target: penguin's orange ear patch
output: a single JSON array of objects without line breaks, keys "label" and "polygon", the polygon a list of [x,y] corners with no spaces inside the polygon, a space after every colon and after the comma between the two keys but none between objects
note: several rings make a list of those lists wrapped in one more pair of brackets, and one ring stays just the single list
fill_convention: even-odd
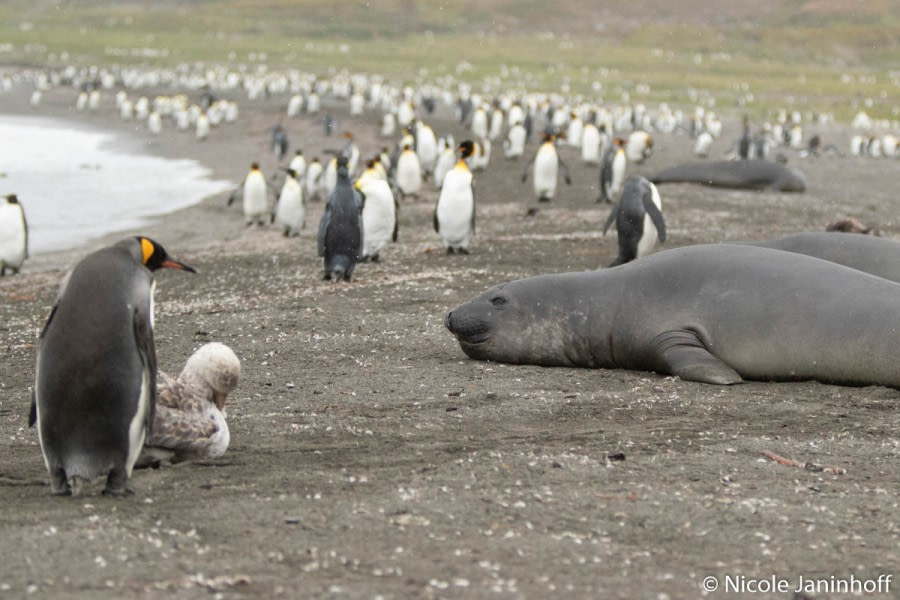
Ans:
[{"label": "penguin's orange ear patch", "polygon": [[146,265],[155,251],[155,246],[151,241],[146,238],[141,238],[140,240],[141,244],[143,264]]}]

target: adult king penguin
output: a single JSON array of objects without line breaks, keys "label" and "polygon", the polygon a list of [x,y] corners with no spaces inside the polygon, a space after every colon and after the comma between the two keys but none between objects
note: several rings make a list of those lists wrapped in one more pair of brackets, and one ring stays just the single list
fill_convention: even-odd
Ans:
[{"label": "adult king penguin", "polygon": [[0,206],[0,276],[4,276],[9,269],[13,274],[17,274],[28,255],[28,229],[24,211],[15,194],[11,194],[4,197],[5,201]]},{"label": "adult king penguin", "polygon": [[360,191],[364,199],[361,217],[363,233],[362,260],[370,260],[374,262],[379,262],[380,252],[389,241],[397,241],[398,230],[397,211],[397,203],[390,186],[375,160],[370,160],[367,164],[367,168],[355,184],[356,189]]},{"label": "adult king penguin", "polygon": [[661,209],[661,201],[655,185],[642,176],[632,176],[626,180],[621,199],[613,208],[603,230],[604,236],[614,221],[618,236],[618,256],[609,267],[617,266],[649,254],[658,241],[665,242],[666,231]]},{"label": "adult king penguin", "polygon": [[268,211],[268,188],[265,178],[260,169],[258,163],[254,162],[240,187],[231,194],[226,205],[230,206],[236,198],[238,191],[243,191],[243,209],[247,227],[254,224],[264,225],[264,218]]},{"label": "adult king penguin", "polygon": [[306,208],[304,204],[302,187],[297,179],[297,172],[289,168],[285,170],[287,175],[275,207],[274,216],[275,224],[285,237],[291,237],[298,236],[305,223]]},{"label": "adult king penguin", "polygon": [[[563,169],[566,183],[571,185],[571,178],[568,167],[562,162],[555,145],[556,136],[551,133],[545,133],[542,144],[534,156],[533,160],[529,162],[522,176],[523,184],[527,179],[529,171],[533,169],[534,189],[538,202],[549,202],[555,195],[559,170]],[[531,207],[527,212],[528,216],[537,214],[537,207]]]},{"label": "adult king penguin", "polygon": [[349,179],[348,158],[340,155],[337,159],[337,182],[328,197],[328,201],[320,221],[317,239],[318,255],[324,259],[324,280],[350,281],[354,268],[361,256],[363,236],[361,217],[363,199]]},{"label": "adult king penguin", "polygon": [[473,176],[466,162],[467,158],[471,156],[474,150],[474,142],[467,140],[460,143],[460,158],[455,167],[445,175],[434,213],[434,230],[441,235],[448,254],[468,254],[468,247],[475,230],[475,186]]},{"label": "adult king penguin", "polygon": [[40,335],[30,425],[36,423],[41,447],[50,478],[51,492],[56,495],[80,495],[85,484],[100,476],[107,475],[104,493],[118,495],[130,493],[127,483],[154,417],[157,369],[153,332],[153,271],[166,267],[195,273],[193,268],[172,259],[161,245],[145,237],[127,239],[88,255],[63,280],[58,299]]}]

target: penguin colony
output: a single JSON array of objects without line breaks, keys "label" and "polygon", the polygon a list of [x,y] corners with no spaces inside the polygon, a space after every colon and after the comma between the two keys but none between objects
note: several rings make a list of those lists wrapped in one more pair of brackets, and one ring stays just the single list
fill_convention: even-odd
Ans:
[{"label": "penguin colony", "polygon": [[[242,86],[248,97],[290,93],[285,117],[269,131],[268,150],[285,175],[279,190],[261,170],[257,156],[227,204],[240,198],[247,227],[275,226],[283,236],[303,236],[309,202],[325,202],[316,240],[325,280],[351,282],[358,262],[378,262],[389,243],[398,239],[397,213],[403,202],[417,202],[427,184],[437,190],[432,225],[447,254],[468,254],[476,233],[476,173],[491,166],[491,142],[501,143],[505,162],[525,162],[520,197],[524,217],[537,215],[537,206],[556,199],[559,181],[572,182],[561,153],[571,153],[596,170],[597,200],[612,204],[603,232],[615,226],[619,253],[610,267],[640,258],[667,239],[659,192],[645,177],[627,175],[628,167],[653,159],[653,131],[689,133],[698,158],[724,152],[742,160],[766,160],[775,148],[792,148],[801,156],[840,151],[811,136],[804,145],[800,115],[786,113],[754,132],[748,120],[731,150],[714,147],[723,134],[721,120],[709,109],[697,108],[691,117],[662,105],[654,117],[643,105],[611,107],[556,96],[499,94],[491,101],[461,85],[454,93],[434,87],[392,89],[377,78],[355,77],[319,78],[270,75],[260,78],[222,73],[212,88],[223,94]],[[153,272],[166,267],[190,272],[194,269],[170,258],[159,244],[147,238],[128,239],[87,256],[65,279],[57,302],[41,333],[30,422],[36,426],[53,494],[81,494],[89,480],[106,477],[105,494],[125,494],[134,465],[221,456],[230,441],[223,411],[226,396],[235,386],[241,365],[228,348],[202,347],[177,379],[157,372],[153,336]],[[103,71],[89,79],[73,70],[65,76],[81,88],[76,105],[78,111],[96,111],[113,87],[124,85],[114,98],[120,119],[146,121],[149,133],[157,136],[167,129],[193,132],[198,140],[206,140],[220,124],[238,121],[238,104],[207,90],[196,105],[185,95],[134,98],[134,92],[158,82],[136,68],[114,73]],[[290,145],[290,118],[319,118],[324,103],[348,101],[351,115],[382,111],[378,133],[389,145],[360,149],[350,131],[343,133],[344,146],[308,157]],[[17,274],[28,255],[28,230],[22,205],[13,193],[0,202],[0,275]],[[862,132],[852,138],[848,154],[860,157],[898,157],[896,137],[872,133],[877,127],[861,112],[853,125]],[[472,136],[457,145],[450,134],[437,135],[425,121],[439,102],[451,107]],[[112,374],[97,387],[79,376],[100,364]],[[322,121],[329,136],[339,129],[338,120],[329,112]],[[86,339],[101,340],[114,356],[96,357],[97,344],[85,344]],[[530,159],[523,158],[536,130],[542,138]],[[88,288],[98,301],[88,305],[75,300]],[[32,98],[33,106],[41,104],[40,88]],[[191,84],[209,86],[208,75]],[[532,191],[523,186],[530,174]]]}]

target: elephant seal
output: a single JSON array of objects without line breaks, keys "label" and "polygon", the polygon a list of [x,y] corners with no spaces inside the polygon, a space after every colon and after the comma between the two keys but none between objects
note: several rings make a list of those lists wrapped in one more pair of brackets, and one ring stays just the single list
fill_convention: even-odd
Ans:
[{"label": "elephant seal", "polygon": [[463,351],[471,358],[519,364],[640,370],[678,376],[684,380],[726,385],[748,380],[777,381],[810,380],[847,385],[879,385],[900,387],[895,355],[900,339],[900,286],[884,279],[808,256],[752,246],[718,244],[691,246],[660,252],[620,266],[596,271],[541,275],[497,285],[446,314],[445,325],[455,334]]},{"label": "elephant seal", "polygon": [[759,190],[772,190],[784,192],[805,192],[806,181],[805,175],[800,171],[775,162],[764,160],[737,160],[727,161],[687,163],[663,170],[650,178],[654,184],[677,183],[696,183],[714,187]]},{"label": "elephant seal", "polygon": [[750,242],[736,241],[727,243],[764,247],[811,256],[835,263],[900,283],[900,243],[887,239],[867,235],[823,232],[802,232],[771,240]]}]

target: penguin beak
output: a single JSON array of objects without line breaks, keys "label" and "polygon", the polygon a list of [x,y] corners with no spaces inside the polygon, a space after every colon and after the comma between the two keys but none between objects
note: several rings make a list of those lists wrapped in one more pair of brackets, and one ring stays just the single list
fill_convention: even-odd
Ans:
[{"label": "penguin beak", "polygon": [[191,273],[196,273],[197,271],[192,267],[183,263],[170,258],[166,258],[159,267],[162,268],[169,268],[178,270],[182,270]]}]

